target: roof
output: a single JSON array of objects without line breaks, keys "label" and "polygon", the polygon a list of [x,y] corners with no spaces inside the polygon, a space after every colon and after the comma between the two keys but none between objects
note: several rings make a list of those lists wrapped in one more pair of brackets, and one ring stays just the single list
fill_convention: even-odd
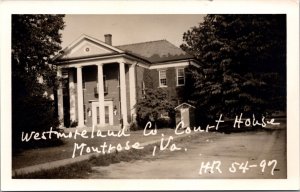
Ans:
[{"label": "roof", "polygon": [[138,43],[125,45],[117,46],[113,46],[135,56],[140,57],[147,60],[152,63],[157,63],[175,60],[189,59],[193,59],[194,57],[190,55],[166,40],[157,40],[159,41],[154,41]]},{"label": "roof", "polygon": [[174,108],[176,110],[182,108],[187,108],[185,107],[191,108],[195,108],[195,107],[187,103],[183,103]]},{"label": "roof", "polygon": [[[161,40],[145,42],[124,45],[114,46],[107,44],[104,42],[84,34],[77,39],[55,56],[52,59],[52,61],[57,63],[79,59],[87,59],[97,57],[112,56],[116,56],[125,54],[136,58],[144,61],[149,64],[162,64],[167,62],[171,62],[185,60],[192,60],[196,58],[187,53],[178,47],[166,40]],[[88,42],[90,46],[94,45],[93,52],[88,52],[81,53],[84,49],[76,49],[83,44],[85,43]]]}]

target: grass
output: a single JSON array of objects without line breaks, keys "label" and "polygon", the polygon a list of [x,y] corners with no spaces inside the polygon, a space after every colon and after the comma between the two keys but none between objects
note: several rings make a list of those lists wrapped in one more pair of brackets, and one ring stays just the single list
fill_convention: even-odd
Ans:
[{"label": "grass", "polygon": [[152,153],[153,145],[150,145],[141,150],[133,149],[126,151],[116,152],[112,153],[103,155],[93,155],[87,160],[75,163],[70,164],[66,166],[51,169],[47,170],[43,170],[36,172],[24,174],[16,174],[12,179],[75,179],[73,178],[81,179],[86,178],[92,171],[92,167],[97,166],[107,166],[111,164],[118,163],[122,161],[125,162],[129,162],[129,161],[142,159],[143,157]]},{"label": "grass", "polygon": [[77,178],[79,179],[86,178],[88,174],[92,171],[91,164],[87,161],[83,161],[81,162],[74,163],[63,167],[54,168],[49,170],[43,170],[36,172],[25,174],[17,174],[12,178],[15,179],[68,179]]},{"label": "grass", "polygon": [[[118,152],[117,151],[109,154],[101,155],[93,155],[87,160],[71,164],[61,167],[47,170],[43,170],[36,172],[24,174],[16,174],[12,179],[69,179],[80,178],[78,179],[86,178],[93,172],[92,167],[101,166],[108,166],[111,164],[123,162],[128,162],[142,159],[148,156],[154,159],[157,158],[157,154],[154,158],[152,155],[154,145],[155,146],[159,147],[157,142],[156,144],[153,144],[145,146],[144,149],[131,149],[127,151],[125,150]],[[176,143],[185,145],[189,145],[190,140],[199,136],[198,134],[193,135],[176,139]],[[213,137],[216,135],[213,133],[204,133],[205,138],[209,137]],[[163,153],[158,151],[157,151],[156,154]]]},{"label": "grass", "polygon": [[122,162],[121,161],[125,162],[129,162],[129,161],[142,159],[145,155],[148,155],[152,153],[152,150],[154,145],[150,145],[148,146],[147,146],[143,149],[142,150],[132,149],[128,151],[124,151],[107,154],[106,155],[92,156],[89,160],[90,163],[94,166],[107,166],[111,164],[118,163]]},{"label": "grass", "polygon": [[158,134],[149,136],[143,136],[143,130],[138,131],[130,132],[130,137],[119,137],[121,138],[112,137],[100,138],[98,137],[86,139],[79,137],[75,140],[76,139],[64,139],[64,144],[59,146],[26,150],[21,153],[16,154],[18,155],[13,155],[12,160],[12,168],[15,169],[21,168],[38,164],[50,162],[58,160],[66,159],[71,158],[73,153],[74,143],[85,143],[89,146],[99,146],[105,142],[109,145],[110,144],[115,145],[119,143],[124,145],[129,139],[130,143],[138,142],[143,143],[149,141],[160,139],[162,133],[167,136],[168,135],[174,135],[174,129],[158,129]]}]

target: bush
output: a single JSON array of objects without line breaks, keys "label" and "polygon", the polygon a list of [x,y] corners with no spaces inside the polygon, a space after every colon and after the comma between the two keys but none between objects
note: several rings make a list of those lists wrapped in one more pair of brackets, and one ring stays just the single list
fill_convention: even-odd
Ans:
[{"label": "bush", "polygon": [[49,140],[33,140],[30,142],[21,142],[21,136],[22,132],[26,133],[30,133],[31,131],[40,132],[44,132],[50,130],[51,126],[55,130],[57,130],[59,123],[58,117],[55,114],[54,101],[51,100],[45,97],[39,96],[29,96],[25,98],[21,98],[16,101],[13,101],[12,110],[12,140],[13,152],[17,152],[23,149],[37,147],[42,147],[54,145],[62,144],[62,142],[54,137],[53,139]]},{"label": "bush", "polygon": [[140,127],[145,127],[148,121],[155,122],[151,124],[155,127],[157,122],[161,115],[162,114],[169,114],[169,115],[174,113],[175,101],[171,98],[166,90],[160,88],[152,89],[148,88],[147,90],[146,88],[146,93],[144,98],[139,100],[135,105],[137,113],[137,122]]},{"label": "bush", "polygon": [[72,121],[70,124],[70,126],[71,128],[76,127],[78,126],[78,122],[76,121]]},{"label": "bush", "polygon": [[136,122],[131,122],[130,125],[130,131],[135,131],[140,130],[140,129],[137,124]]},{"label": "bush", "polygon": [[157,123],[157,128],[163,128],[170,127],[174,127],[174,123],[172,119],[173,118],[159,118],[156,123]]}]

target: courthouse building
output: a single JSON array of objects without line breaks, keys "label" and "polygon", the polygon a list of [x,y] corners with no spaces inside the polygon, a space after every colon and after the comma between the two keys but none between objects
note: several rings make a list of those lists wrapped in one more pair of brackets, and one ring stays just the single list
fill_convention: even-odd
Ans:
[{"label": "courthouse building", "polygon": [[[84,35],[83,35],[60,52],[54,59],[54,63],[57,67],[58,71],[58,76],[63,78],[62,84],[57,92],[58,100],[58,114],[63,126],[68,127],[75,123],[79,127],[103,126],[103,127],[127,125],[134,120],[136,112],[134,107],[138,99],[142,99],[147,87],[168,89],[168,93],[176,97],[179,90],[186,85],[185,70],[188,66],[199,67],[199,63],[190,55],[166,40],[162,40],[146,42],[117,46],[112,45],[112,35],[106,34],[103,41]],[[179,104],[182,101],[178,100]]]}]

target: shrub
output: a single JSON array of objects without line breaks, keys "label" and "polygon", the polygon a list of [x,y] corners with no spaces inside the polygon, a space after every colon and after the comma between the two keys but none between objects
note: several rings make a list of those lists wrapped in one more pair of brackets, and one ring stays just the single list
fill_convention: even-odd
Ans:
[{"label": "shrub", "polygon": [[155,88],[157,89],[146,89],[146,93],[144,98],[138,101],[136,105],[135,105],[137,113],[137,122],[140,127],[144,127],[148,121],[152,122],[153,127],[157,127],[157,122],[160,117],[161,114],[165,114],[165,113],[169,114],[169,115],[174,113],[174,111],[175,103],[173,99],[171,99],[166,90],[159,88]]},{"label": "shrub", "polygon": [[71,128],[76,127],[78,126],[78,122],[77,121],[73,121],[70,123],[70,127],[73,127]]},{"label": "shrub", "polygon": [[51,126],[56,131],[59,124],[58,117],[54,115],[54,101],[44,97],[40,96],[30,96],[23,98],[13,102],[12,117],[12,129],[13,127],[12,134],[13,138],[12,139],[13,152],[17,152],[23,149],[30,148],[43,147],[62,144],[63,142],[54,137],[50,140],[33,140],[29,142],[21,142],[21,136],[22,132],[26,133],[30,133],[31,131],[40,132],[44,132],[50,130]]},{"label": "shrub", "polygon": [[130,125],[130,131],[136,131],[141,129],[143,129],[139,127],[136,122],[131,122]]}]

